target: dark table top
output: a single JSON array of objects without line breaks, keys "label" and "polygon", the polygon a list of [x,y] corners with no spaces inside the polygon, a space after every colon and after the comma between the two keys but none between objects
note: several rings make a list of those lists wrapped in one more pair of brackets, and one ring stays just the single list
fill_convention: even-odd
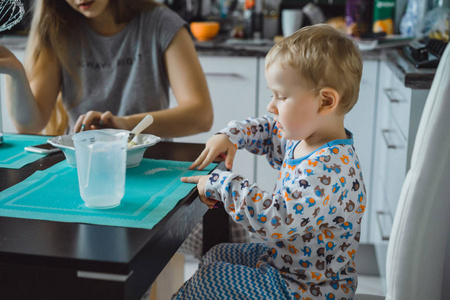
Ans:
[{"label": "dark table top", "polygon": [[[4,217],[0,217],[0,263],[66,268],[85,271],[113,273],[126,275],[139,266],[141,259],[152,260],[152,264],[162,269],[196,224],[200,221],[207,210],[206,206],[197,200],[198,194],[195,188],[159,223],[152,230],[74,223],[69,223]],[[194,161],[205,146],[201,144],[192,144],[161,142],[147,150],[144,156],[148,158],[188,161]],[[63,153],[57,153],[42,158],[17,170],[0,168],[0,191],[5,189],[25,179],[37,170],[45,169],[64,159]],[[152,282],[160,270],[150,275]]]}]

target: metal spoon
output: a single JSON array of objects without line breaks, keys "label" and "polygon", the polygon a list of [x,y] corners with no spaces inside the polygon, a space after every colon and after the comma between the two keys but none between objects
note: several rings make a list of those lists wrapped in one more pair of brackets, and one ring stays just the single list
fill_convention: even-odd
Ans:
[{"label": "metal spoon", "polygon": [[141,121],[141,122],[136,125],[129,134],[128,141],[129,142],[136,136],[140,134],[143,130],[152,124],[154,120],[152,116],[153,115],[146,115]]}]

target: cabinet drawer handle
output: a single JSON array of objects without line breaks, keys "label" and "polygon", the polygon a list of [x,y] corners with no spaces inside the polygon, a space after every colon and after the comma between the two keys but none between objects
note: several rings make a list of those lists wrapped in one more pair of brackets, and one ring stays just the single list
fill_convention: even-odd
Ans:
[{"label": "cabinet drawer handle", "polygon": [[382,219],[383,215],[391,216],[390,215],[390,213],[382,211],[378,211],[376,212],[377,218],[377,223],[378,223],[381,236],[382,240],[384,241],[388,241],[390,238],[390,233],[387,235],[383,233],[383,229],[381,217]]},{"label": "cabinet drawer handle", "polygon": [[244,77],[237,73],[222,73],[212,72],[208,72],[204,74],[206,75],[204,76],[209,77],[225,77],[240,78],[244,78]]},{"label": "cabinet drawer handle", "polygon": [[391,103],[399,103],[401,102],[398,98],[394,97],[393,89],[388,88],[384,90],[385,94]]},{"label": "cabinet drawer handle", "polygon": [[389,141],[387,137],[387,135],[392,131],[388,129],[383,129],[382,131],[382,135],[386,145],[389,149],[396,149],[397,147],[396,145],[389,143]]}]

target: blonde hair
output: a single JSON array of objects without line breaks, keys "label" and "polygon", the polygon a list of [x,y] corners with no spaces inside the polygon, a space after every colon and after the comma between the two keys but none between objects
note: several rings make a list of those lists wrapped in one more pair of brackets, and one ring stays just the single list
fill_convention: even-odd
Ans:
[{"label": "blonde hair", "polygon": [[300,72],[311,88],[314,93],[318,93],[322,88],[329,87],[335,89],[339,94],[341,99],[338,107],[340,112],[344,114],[348,113],[358,101],[359,89],[362,73],[362,56],[357,45],[349,38],[344,34],[325,24],[319,24],[302,28],[293,34],[273,46],[266,56],[265,61],[265,66],[266,70],[276,61],[296,69]]},{"label": "blonde hair", "polygon": [[[78,98],[80,97],[82,88],[81,81],[75,74],[76,57],[69,56],[69,42],[73,40],[79,40],[84,43],[82,32],[78,31],[79,23],[83,21],[85,17],[76,11],[64,0],[36,0],[34,4],[34,9],[25,57],[25,63],[27,75],[30,80],[36,76],[39,76],[40,72],[45,66],[40,63],[40,58],[43,54],[52,56],[56,58],[61,68],[63,68],[72,76],[78,87],[80,92]],[[116,23],[129,22],[143,11],[148,11],[160,5],[152,0],[110,0],[109,7],[112,11]],[[62,103],[61,93],[59,93],[58,98],[50,119],[45,129],[46,134],[58,135],[63,134],[67,127],[68,119],[66,111]]]}]

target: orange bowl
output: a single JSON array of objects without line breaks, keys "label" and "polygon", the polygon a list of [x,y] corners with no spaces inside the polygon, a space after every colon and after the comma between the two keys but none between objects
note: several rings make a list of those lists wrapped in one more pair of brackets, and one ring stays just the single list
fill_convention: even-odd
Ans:
[{"label": "orange bowl", "polygon": [[218,33],[220,28],[220,24],[217,22],[192,22],[190,25],[191,32],[198,41],[204,41],[209,40],[215,37]]}]

